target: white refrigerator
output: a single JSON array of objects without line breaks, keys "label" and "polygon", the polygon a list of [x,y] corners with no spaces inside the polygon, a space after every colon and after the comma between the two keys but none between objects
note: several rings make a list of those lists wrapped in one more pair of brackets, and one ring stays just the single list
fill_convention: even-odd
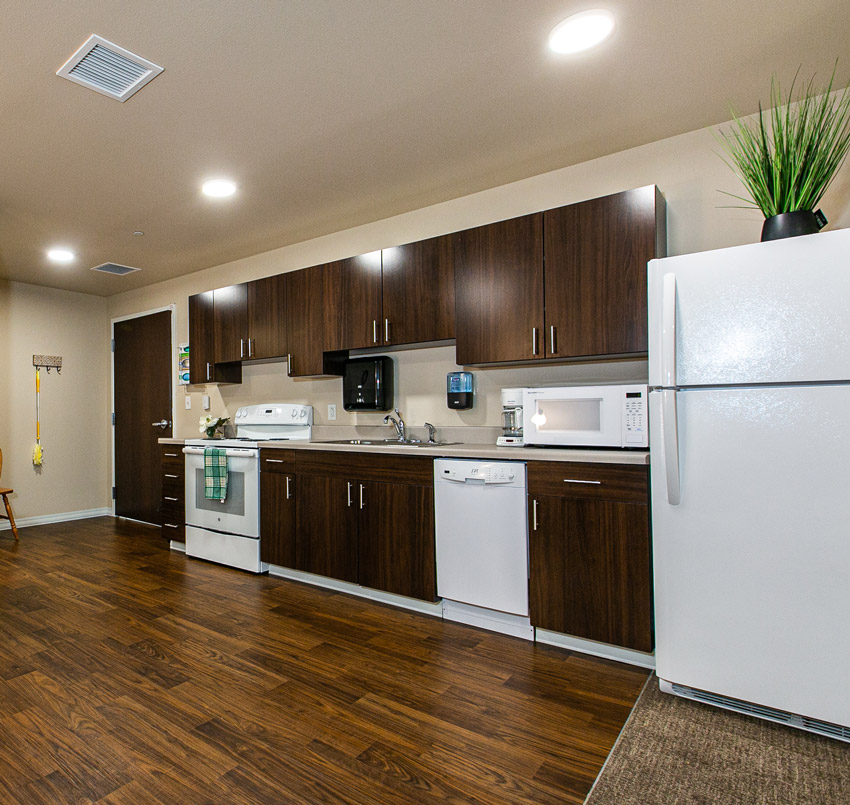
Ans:
[{"label": "white refrigerator", "polygon": [[850,741],[850,229],[651,261],[649,265],[649,354],[651,479],[657,672],[664,690]]}]

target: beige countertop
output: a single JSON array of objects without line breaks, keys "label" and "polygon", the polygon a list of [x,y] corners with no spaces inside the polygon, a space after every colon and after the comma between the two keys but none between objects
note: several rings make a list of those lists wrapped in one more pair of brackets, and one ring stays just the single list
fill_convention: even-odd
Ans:
[{"label": "beige countertop", "polygon": [[[474,442],[442,446],[378,445],[359,445],[329,444],[316,440],[310,442],[302,441],[283,442],[279,441],[258,441],[260,448],[289,449],[338,452],[354,452],[393,455],[425,455],[434,458],[476,458],[488,460],[528,460],[641,465],[649,465],[649,452],[645,450],[630,450],[533,447],[498,447],[493,444]],[[160,438],[159,444],[183,445],[184,440],[172,438]],[[350,438],[369,438],[362,436],[354,436]]]}]

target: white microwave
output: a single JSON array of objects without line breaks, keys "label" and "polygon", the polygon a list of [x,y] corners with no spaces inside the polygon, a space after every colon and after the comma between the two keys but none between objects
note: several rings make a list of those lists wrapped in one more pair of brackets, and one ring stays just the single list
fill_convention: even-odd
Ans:
[{"label": "white microwave", "polygon": [[648,448],[648,418],[647,403],[648,387],[644,385],[604,385],[543,388],[526,388],[523,393],[523,432],[525,445],[636,448]]}]

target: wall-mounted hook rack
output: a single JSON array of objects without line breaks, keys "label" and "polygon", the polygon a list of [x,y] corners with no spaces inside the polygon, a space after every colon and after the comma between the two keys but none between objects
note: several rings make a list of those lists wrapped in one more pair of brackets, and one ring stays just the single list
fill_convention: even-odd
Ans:
[{"label": "wall-mounted hook rack", "polygon": [[57,374],[61,374],[62,362],[63,360],[61,356],[39,355],[33,355],[33,366],[37,368],[45,368],[48,374],[49,374],[51,368],[56,368]]}]

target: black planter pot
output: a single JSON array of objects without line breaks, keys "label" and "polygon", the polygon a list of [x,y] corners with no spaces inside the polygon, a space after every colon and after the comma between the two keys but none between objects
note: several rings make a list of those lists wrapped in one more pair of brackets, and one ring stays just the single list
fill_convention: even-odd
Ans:
[{"label": "black planter pot", "polygon": [[762,229],[761,242],[816,233],[828,222],[820,209],[815,212],[808,210],[799,210],[776,215],[766,218]]}]

